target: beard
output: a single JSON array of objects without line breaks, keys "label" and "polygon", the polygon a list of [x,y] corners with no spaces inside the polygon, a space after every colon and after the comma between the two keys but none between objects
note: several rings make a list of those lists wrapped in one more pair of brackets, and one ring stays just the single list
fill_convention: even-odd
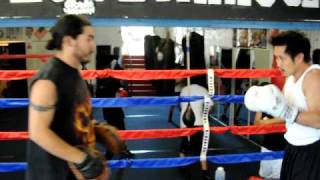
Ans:
[{"label": "beard", "polygon": [[91,61],[89,57],[85,58],[80,59],[80,63],[83,64],[87,64]]},{"label": "beard", "polygon": [[80,45],[77,43],[75,46],[75,50],[74,54],[77,58],[81,64],[86,64],[90,62],[91,61],[91,57],[94,53],[95,50],[90,48],[91,47],[84,47]]},{"label": "beard", "polygon": [[91,57],[93,53],[93,51],[85,52],[84,54],[84,51],[78,51],[78,53],[76,53],[76,55],[81,64],[86,64],[90,62],[91,61]]}]

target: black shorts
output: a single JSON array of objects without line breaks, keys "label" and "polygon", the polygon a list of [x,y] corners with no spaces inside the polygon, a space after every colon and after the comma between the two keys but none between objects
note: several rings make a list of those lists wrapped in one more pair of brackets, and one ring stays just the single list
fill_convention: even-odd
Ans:
[{"label": "black shorts", "polygon": [[262,145],[269,150],[274,151],[280,151],[284,150],[286,146],[286,142],[284,138],[284,133],[271,133],[273,134],[268,134],[264,135],[263,143]]},{"label": "black shorts", "polygon": [[312,144],[304,146],[294,146],[288,143],[286,147],[281,170],[281,180],[320,180],[320,140]]}]

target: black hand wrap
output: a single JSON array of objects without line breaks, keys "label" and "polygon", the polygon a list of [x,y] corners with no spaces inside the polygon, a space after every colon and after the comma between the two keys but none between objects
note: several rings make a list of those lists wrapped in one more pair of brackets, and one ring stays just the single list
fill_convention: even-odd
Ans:
[{"label": "black hand wrap", "polygon": [[98,177],[102,173],[104,168],[103,163],[99,158],[93,156],[88,153],[84,161],[78,164],[75,164],[75,166],[81,173],[86,179],[93,179]]}]

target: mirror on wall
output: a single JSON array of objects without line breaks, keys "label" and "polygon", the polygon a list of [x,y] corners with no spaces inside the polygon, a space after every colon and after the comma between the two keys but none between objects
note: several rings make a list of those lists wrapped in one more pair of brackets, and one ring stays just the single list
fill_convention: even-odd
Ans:
[{"label": "mirror on wall", "polygon": [[[247,69],[271,68],[275,66],[272,54],[272,48],[269,43],[271,37],[279,33],[279,29],[253,29],[245,28],[237,29],[219,28],[185,27],[119,26],[115,27],[95,27],[96,52],[92,57],[92,61],[86,65],[86,69],[103,69],[107,68],[118,69],[187,69],[187,60],[186,56],[187,50],[186,36],[189,35],[190,43],[190,69],[220,68]],[[55,52],[49,51],[45,48],[48,41],[51,37],[50,32],[50,27],[31,27],[9,28],[0,28],[0,54],[52,54]],[[166,80],[164,81],[122,81],[128,91],[129,96],[167,96],[178,95],[181,89],[187,85],[185,80]],[[217,95],[243,95],[249,86],[271,80],[267,78],[263,79],[222,79],[216,78],[215,85]],[[239,117],[242,112],[242,107],[224,105],[217,107],[217,118],[223,119],[225,124],[237,124],[241,125],[246,123],[233,122]],[[16,64],[19,61],[0,61],[0,69],[20,69],[37,70],[45,61],[37,59],[29,59]],[[320,35],[320,31],[301,30],[311,39],[312,50],[320,47],[319,39]],[[1,81],[1,97],[26,97],[28,93],[16,95],[9,95],[5,89],[13,85],[8,82]],[[102,81],[91,80],[90,82],[97,97],[103,97],[99,90],[103,85]],[[198,84],[205,87],[207,86],[205,76],[191,78],[191,84]],[[27,86],[24,81],[23,88],[27,93]]]}]

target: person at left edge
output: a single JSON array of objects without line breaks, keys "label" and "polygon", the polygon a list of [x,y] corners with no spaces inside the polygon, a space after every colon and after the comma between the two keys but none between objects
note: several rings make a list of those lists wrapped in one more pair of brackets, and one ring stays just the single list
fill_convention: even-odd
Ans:
[{"label": "person at left edge", "polygon": [[108,168],[106,168],[104,159],[99,156],[100,153],[96,150],[96,140],[89,92],[85,82],[82,78],[80,72],[81,63],[88,61],[91,54],[95,51],[94,30],[89,21],[81,16],[71,15],[67,15],[60,18],[51,30],[52,38],[47,45],[47,49],[57,51],[54,58],[42,67],[31,83],[31,87],[29,109],[29,134],[30,138],[27,149],[27,160],[28,166],[26,176],[26,180],[58,180],[89,179],[104,180],[108,179],[110,173]]}]

